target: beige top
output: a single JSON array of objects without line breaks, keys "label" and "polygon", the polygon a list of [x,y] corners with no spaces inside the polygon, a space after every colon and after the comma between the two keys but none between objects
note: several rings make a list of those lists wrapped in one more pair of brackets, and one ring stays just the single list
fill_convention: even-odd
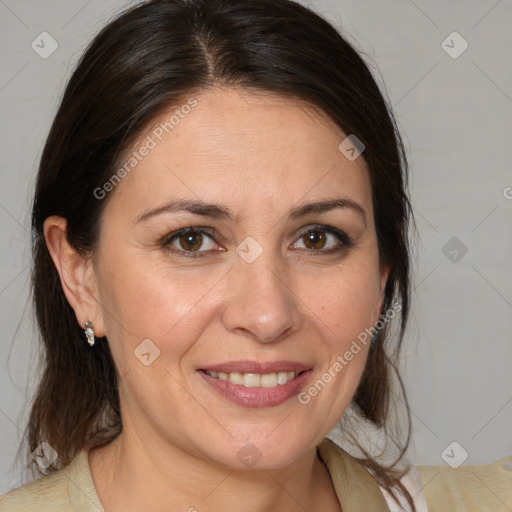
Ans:
[{"label": "beige top", "polygon": [[[488,465],[466,465],[455,470],[447,466],[421,466],[417,467],[425,493],[428,512],[487,512],[512,512],[512,455]],[[36,511],[41,512],[105,512],[95,490],[90,470],[87,451],[82,451],[77,455],[69,466],[48,476],[41,478],[1,496],[0,501],[0,512]],[[319,454],[330,473],[338,497],[344,512],[377,512],[390,510],[380,488],[367,470],[345,451],[328,439],[324,439],[318,447]]]}]

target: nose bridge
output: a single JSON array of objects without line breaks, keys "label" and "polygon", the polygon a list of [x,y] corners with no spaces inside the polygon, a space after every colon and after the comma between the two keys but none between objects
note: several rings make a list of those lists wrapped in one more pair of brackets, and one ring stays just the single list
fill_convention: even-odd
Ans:
[{"label": "nose bridge", "polygon": [[270,249],[267,249],[251,263],[243,262],[238,262],[238,275],[241,281],[244,281],[248,289],[256,301],[260,295],[270,299],[278,299],[283,302],[288,299],[287,295],[286,280],[286,269],[281,258]]},{"label": "nose bridge", "polygon": [[225,326],[229,331],[250,336],[260,342],[267,343],[277,340],[286,332],[292,332],[298,329],[300,325],[300,317],[295,298],[287,279],[287,271],[284,263],[278,252],[270,248],[264,249],[260,246],[259,250],[254,241],[247,241],[247,245],[241,244],[237,249],[239,256],[232,271],[230,288],[232,293],[224,312],[223,319]]}]

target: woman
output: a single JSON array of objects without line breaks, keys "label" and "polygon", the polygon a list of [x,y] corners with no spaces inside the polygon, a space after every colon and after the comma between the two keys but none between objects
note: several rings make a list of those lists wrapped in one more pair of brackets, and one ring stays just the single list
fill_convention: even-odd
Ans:
[{"label": "woman", "polygon": [[[143,3],[114,20],[96,37],[71,77],[42,155],[33,209],[34,255],[33,287],[36,312],[46,356],[45,369],[29,420],[28,439],[36,470],[48,476],[3,496],[0,510],[190,510],[313,511],[386,510],[399,503],[411,510],[425,510],[423,484],[430,511],[475,507],[473,492],[456,502],[469,470],[455,478],[443,468],[419,468],[421,478],[412,483],[392,464],[385,464],[361,442],[357,459],[325,437],[349,411],[360,422],[388,432],[391,414],[391,383],[409,309],[409,255],[407,237],[410,209],[406,191],[406,161],[393,118],[366,65],[334,28],[309,10],[288,0],[162,0]],[[510,472],[487,468],[504,485],[511,482]],[[391,340],[389,325],[399,319],[398,340]],[[388,435],[400,447],[398,461],[408,445]]]}]

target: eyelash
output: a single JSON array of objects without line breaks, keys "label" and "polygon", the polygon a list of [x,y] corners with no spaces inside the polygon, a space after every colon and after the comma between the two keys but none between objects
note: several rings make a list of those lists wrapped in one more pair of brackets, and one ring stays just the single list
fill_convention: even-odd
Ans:
[{"label": "eyelash", "polygon": [[[344,232],[333,227],[321,225],[311,225],[299,233],[297,241],[312,231],[321,231],[333,235],[338,238],[340,245],[327,250],[319,249],[301,249],[311,254],[330,254],[340,252],[349,248],[354,244],[353,240]],[[183,235],[190,233],[205,234],[213,239],[214,231],[212,228],[198,226],[179,229],[165,237],[160,245],[166,250],[187,258],[195,258],[204,257],[208,251],[187,251],[169,247],[173,241]]]}]

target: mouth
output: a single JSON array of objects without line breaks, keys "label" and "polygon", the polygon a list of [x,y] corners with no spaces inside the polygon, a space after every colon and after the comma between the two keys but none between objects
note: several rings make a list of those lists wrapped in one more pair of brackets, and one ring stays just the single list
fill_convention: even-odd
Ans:
[{"label": "mouth", "polygon": [[284,361],[266,364],[262,364],[246,361],[244,362],[230,362],[198,370],[199,374],[208,385],[223,396],[233,402],[244,407],[254,408],[269,407],[280,405],[298,393],[313,370],[303,364]]}]

